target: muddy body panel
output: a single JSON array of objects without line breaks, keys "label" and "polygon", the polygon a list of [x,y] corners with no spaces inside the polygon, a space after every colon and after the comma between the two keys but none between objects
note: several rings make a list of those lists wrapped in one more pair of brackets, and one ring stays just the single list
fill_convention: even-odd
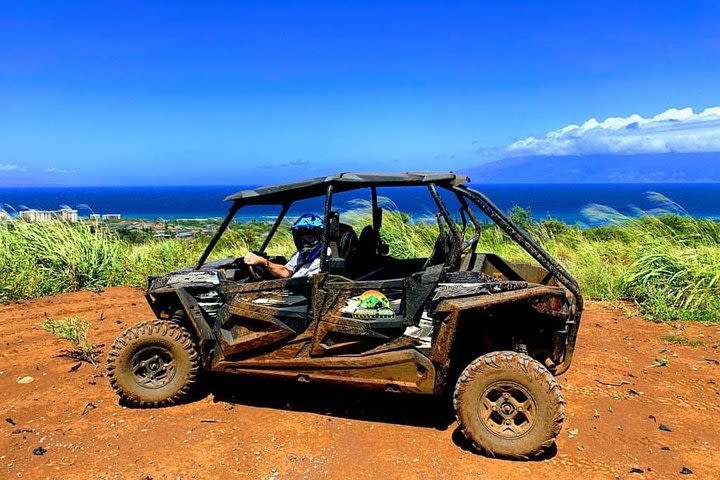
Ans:
[{"label": "muddy body panel", "polygon": [[[564,332],[572,318],[569,297],[563,287],[502,278],[481,272],[448,273],[437,269],[414,278],[371,281],[354,281],[338,275],[319,275],[313,278],[241,283],[226,280],[222,271],[214,272],[202,281],[164,280],[151,284],[158,288],[149,290],[147,297],[165,302],[154,307],[159,311],[174,312],[181,322],[185,322],[198,340],[202,365],[211,371],[294,379],[298,381],[341,383],[380,390],[428,394],[442,394],[455,369],[462,365],[465,357],[500,349],[519,349],[532,355],[551,369],[563,364],[569,339]],[[219,299],[219,306],[206,302],[208,296]],[[187,280],[182,272],[178,278]]]}]

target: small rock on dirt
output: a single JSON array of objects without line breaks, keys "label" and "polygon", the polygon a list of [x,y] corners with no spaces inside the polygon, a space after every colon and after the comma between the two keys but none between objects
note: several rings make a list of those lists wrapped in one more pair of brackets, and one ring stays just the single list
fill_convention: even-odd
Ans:
[{"label": "small rock on dirt", "polygon": [[81,367],[82,363],[80,362],[78,362],[78,363],[71,367],[69,370],[70,373],[74,373],[75,372]]},{"label": "small rock on dirt", "polygon": [[630,473],[633,473],[640,474],[644,473],[644,469],[643,469],[639,467],[633,467],[630,469]]},{"label": "small rock on dirt", "polygon": [[96,409],[97,407],[97,405],[92,402],[88,402],[85,406],[81,414],[81,416],[83,416],[90,410]]},{"label": "small rock on dirt", "polygon": [[659,428],[659,430],[667,432],[672,432],[672,428],[669,426],[665,424],[660,424],[658,428]]},{"label": "small rock on dirt", "polygon": [[17,383],[22,384],[28,384],[34,381],[34,378],[30,376],[26,376],[19,378],[17,381]]},{"label": "small rock on dirt", "polygon": [[10,417],[8,417],[4,420],[11,425],[15,426],[16,424],[16,422]]},{"label": "small rock on dirt", "polygon": [[659,449],[666,451],[670,451],[672,449],[668,446],[663,446]]},{"label": "small rock on dirt", "polygon": [[33,454],[36,455],[44,455],[47,451],[44,447],[40,446],[33,450]]},{"label": "small rock on dirt", "polygon": [[692,470],[687,467],[682,467],[679,473],[683,475],[689,475],[693,473]]}]

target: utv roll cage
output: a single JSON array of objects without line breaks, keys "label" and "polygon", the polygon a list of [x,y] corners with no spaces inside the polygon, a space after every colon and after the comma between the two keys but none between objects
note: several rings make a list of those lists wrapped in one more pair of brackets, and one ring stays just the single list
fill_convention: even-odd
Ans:
[{"label": "utv roll cage", "polygon": [[574,278],[526,232],[514,223],[482,193],[465,185],[471,181],[467,176],[454,173],[405,173],[401,174],[361,173],[342,173],[337,175],[317,178],[299,182],[241,191],[226,197],[225,201],[233,202],[228,214],[211,240],[196,265],[196,270],[202,266],[237,213],[243,206],[256,205],[281,205],[281,210],[259,249],[261,252],[265,250],[294,202],[314,197],[325,196],[324,216],[325,237],[329,237],[331,226],[332,196],[338,193],[365,188],[371,188],[373,228],[380,229],[381,221],[377,192],[377,187],[427,186],[433,199],[450,231],[458,242],[462,242],[461,233],[439,194],[437,188],[442,188],[455,194],[461,206],[461,216],[469,218],[476,230],[480,229],[480,224],[467,203],[467,198],[512,239],[523,247],[525,251],[579,299],[580,295],[578,285]]},{"label": "utv roll cage", "polygon": [[[471,253],[475,250],[481,226],[470,207],[472,203],[545,269],[561,285],[569,292],[577,312],[582,311],[582,299],[577,281],[526,232],[518,226],[483,194],[469,186],[470,179],[465,175],[451,172],[445,173],[344,173],[297,182],[240,191],[224,199],[232,203],[228,213],[196,264],[195,269],[200,269],[239,210],[244,206],[257,205],[281,205],[281,210],[259,249],[261,253],[265,250],[294,202],[306,199],[324,196],[324,243],[326,248],[321,249],[321,270],[326,272],[329,265],[327,250],[331,240],[338,237],[338,214],[332,210],[332,195],[370,187],[371,193],[373,230],[380,231],[382,220],[382,210],[378,205],[377,187],[399,187],[426,186],[453,240],[453,251],[450,255],[449,265],[460,258],[463,242],[463,235],[452,217],[438,192],[438,187],[453,194],[460,204],[460,214],[464,227],[468,218],[475,228],[475,235],[466,246],[472,248]],[[577,319],[570,319],[567,334],[569,348],[563,363],[569,365],[577,332]]]}]

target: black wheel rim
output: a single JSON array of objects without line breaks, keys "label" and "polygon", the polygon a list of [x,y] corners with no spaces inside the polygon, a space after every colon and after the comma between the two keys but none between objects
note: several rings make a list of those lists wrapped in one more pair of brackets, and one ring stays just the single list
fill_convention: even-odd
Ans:
[{"label": "black wheel rim", "polygon": [[141,349],[134,354],[131,360],[131,365],[133,376],[136,382],[143,387],[155,389],[164,387],[172,380],[176,372],[175,361],[171,352],[166,348],[162,346],[150,346]]},{"label": "black wheel rim", "polygon": [[537,417],[537,407],[533,398],[525,388],[516,382],[508,381],[502,381],[491,384],[481,396],[480,413],[480,418],[487,429],[494,434],[504,438],[516,438],[524,435],[532,429]]}]

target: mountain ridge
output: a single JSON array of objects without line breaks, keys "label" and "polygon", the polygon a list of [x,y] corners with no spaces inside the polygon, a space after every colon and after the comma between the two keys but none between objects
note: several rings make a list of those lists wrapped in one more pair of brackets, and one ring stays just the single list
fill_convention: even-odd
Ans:
[{"label": "mountain ridge", "polygon": [[720,151],[707,153],[670,153],[618,155],[533,156],[511,157],[472,167],[466,171],[474,183],[715,183],[720,182]]}]

